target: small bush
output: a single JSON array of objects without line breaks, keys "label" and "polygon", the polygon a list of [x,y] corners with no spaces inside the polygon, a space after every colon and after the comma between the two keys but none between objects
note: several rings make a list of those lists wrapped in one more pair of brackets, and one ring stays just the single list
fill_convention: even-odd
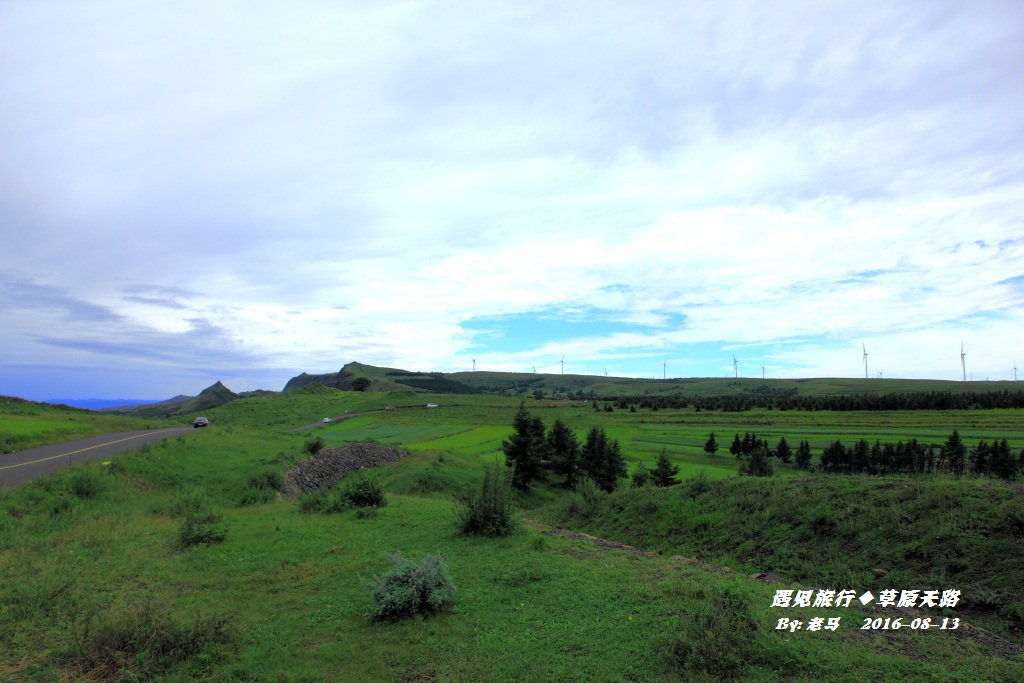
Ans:
[{"label": "small bush", "polygon": [[92,615],[73,624],[74,645],[64,653],[63,661],[91,680],[149,680],[175,665],[203,655],[209,656],[236,640],[226,619],[196,617],[189,623],[183,623],[172,617],[163,609],[156,609],[151,602],[125,610],[111,610],[98,624]]},{"label": "small bush", "polygon": [[685,484],[688,495],[692,498],[695,498],[703,493],[707,492],[711,489],[710,480],[705,470],[700,470],[695,476],[687,480]]},{"label": "small bush", "polygon": [[167,510],[170,517],[177,518],[183,518],[189,516],[199,519],[211,520],[214,516],[212,501],[204,489],[197,487],[189,487],[178,493]]},{"label": "small bush", "polygon": [[279,491],[283,483],[283,477],[279,472],[271,470],[259,472],[249,476],[248,485],[249,489]]},{"label": "small bush", "polygon": [[266,504],[276,499],[276,492],[271,489],[247,489],[238,500],[238,506],[241,507]]},{"label": "small bush", "polygon": [[676,663],[682,671],[707,674],[717,680],[730,680],[738,676],[745,667],[759,659],[756,654],[759,626],[751,614],[745,599],[736,589],[730,587],[720,588],[714,587],[693,613],[684,615],[679,622],[680,630],[672,648]]},{"label": "small bush", "polygon": [[96,497],[105,489],[105,482],[95,473],[91,470],[87,469],[78,469],[72,474],[68,484],[68,490],[75,496],[83,499]]},{"label": "small bush", "polygon": [[395,621],[412,616],[437,612],[454,599],[455,589],[443,560],[438,556],[426,556],[420,561],[402,558],[399,553],[386,555],[393,566],[389,572],[373,578],[370,587],[374,603],[367,615],[372,621]]},{"label": "small bush", "polygon": [[304,513],[312,513],[327,514],[341,512],[346,509],[344,502],[337,496],[336,492],[328,490],[323,490],[312,494],[300,497],[298,502],[300,511]]},{"label": "small bush", "polygon": [[310,438],[306,439],[304,446],[304,450],[308,455],[313,456],[320,452],[324,448],[325,444],[321,437]]},{"label": "small bush", "polygon": [[344,478],[339,496],[346,502],[348,507],[362,508],[369,507],[379,508],[387,505],[387,500],[383,489],[379,483],[359,473]]},{"label": "small bush", "polygon": [[494,537],[507,536],[518,530],[518,522],[515,517],[515,509],[511,478],[507,468],[497,462],[485,466],[483,480],[479,491],[470,491],[456,497],[454,501],[455,513],[458,524],[463,533]]},{"label": "small bush", "polygon": [[186,549],[196,545],[202,545],[222,542],[227,536],[227,527],[218,525],[221,517],[217,516],[200,517],[191,515],[187,515],[180,526],[178,534],[178,546],[182,549]]}]

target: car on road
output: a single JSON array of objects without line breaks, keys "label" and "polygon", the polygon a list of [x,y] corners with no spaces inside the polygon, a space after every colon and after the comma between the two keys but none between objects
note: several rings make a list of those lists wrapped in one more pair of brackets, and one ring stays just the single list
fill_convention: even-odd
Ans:
[{"label": "car on road", "polygon": [[322,422],[325,423],[329,423],[333,420],[329,417],[325,417]]},{"label": "car on road", "polygon": [[193,428],[197,428],[206,427],[209,425],[209,420],[205,417],[197,417],[193,424]]},{"label": "car on road", "polygon": [[439,406],[436,404],[432,403],[428,403],[426,407],[429,408],[436,408]]},{"label": "car on road", "polygon": [[393,406],[387,406],[385,409],[385,411],[393,411],[397,409]]}]

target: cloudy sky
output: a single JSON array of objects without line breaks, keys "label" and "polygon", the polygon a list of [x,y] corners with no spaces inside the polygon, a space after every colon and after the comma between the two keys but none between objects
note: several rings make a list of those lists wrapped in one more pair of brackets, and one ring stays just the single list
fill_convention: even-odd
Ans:
[{"label": "cloudy sky", "polygon": [[862,376],[865,345],[870,376],[960,379],[960,343],[973,379],[1011,380],[1024,359],[1024,2],[1006,1],[662,2],[157,2],[37,0],[0,4],[0,393],[31,398],[164,398],[222,381],[233,390],[278,389],[295,373],[335,371],[350,360],[413,369],[518,371],[564,372],[644,376],[707,376],[744,375],[761,377]]}]

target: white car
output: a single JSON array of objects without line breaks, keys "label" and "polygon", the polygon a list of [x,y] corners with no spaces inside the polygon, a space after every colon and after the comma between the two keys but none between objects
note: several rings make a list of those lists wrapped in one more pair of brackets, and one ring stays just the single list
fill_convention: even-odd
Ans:
[{"label": "white car", "polygon": [[432,403],[428,403],[426,407],[429,408],[436,408],[439,406],[436,404]]},{"label": "white car", "polygon": [[331,418],[327,417],[328,418],[324,418],[322,422],[325,423],[329,423],[332,421]]}]

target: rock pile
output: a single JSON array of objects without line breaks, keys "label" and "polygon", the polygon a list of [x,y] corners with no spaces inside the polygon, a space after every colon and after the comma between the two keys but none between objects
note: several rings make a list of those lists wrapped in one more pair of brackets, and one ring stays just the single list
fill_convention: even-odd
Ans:
[{"label": "rock pile", "polygon": [[286,496],[306,495],[334,485],[349,473],[363,468],[374,467],[396,462],[407,455],[407,452],[377,444],[359,443],[349,443],[339,447],[326,448],[289,469],[285,475],[281,493]]}]

